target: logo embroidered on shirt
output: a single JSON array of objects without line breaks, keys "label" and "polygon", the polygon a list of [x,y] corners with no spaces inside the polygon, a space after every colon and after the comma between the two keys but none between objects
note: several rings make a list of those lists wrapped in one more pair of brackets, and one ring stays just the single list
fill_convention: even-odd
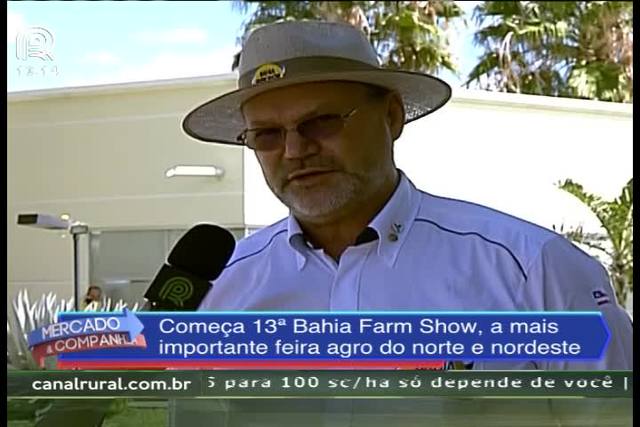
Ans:
[{"label": "logo embroidered on shirt", "polygon": [[600,290],[596,290],[592,292],[592,295],[596,301],[597,305],[602,305],[610,302],[610,300],[608,296],[604,291]]},{"label": "logo embroidered on shirt", "polygon": [[397,223],[393,223],[391,226],[391,231],[388,236],[388,239],[393,242],[397,241],[399,237],[398,236],[402,231],[402,224]]}]

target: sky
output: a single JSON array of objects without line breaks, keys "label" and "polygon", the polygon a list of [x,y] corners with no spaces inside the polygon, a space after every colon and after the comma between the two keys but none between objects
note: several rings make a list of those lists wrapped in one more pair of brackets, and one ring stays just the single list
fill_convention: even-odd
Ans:
[{"label": "sky", "polygon": [[[28,2],[8,1],[7,32],[8,92],[156,80],[230,73],[233,55],[240,49],[238,44],[243,22],[249,17],[233,9],[230,1],[211,2],[199,1],[109,2]],[[479,52],[472,42],[473,26],[470,18],[472,8],[479,2],[458,2],[467,13],[468,26],[460,25],[451,33],[452,52],[458,58],[462,76],[466,75],[474,65]],[[440,76],[454,86],[461,86],[462,80],[448,72]],[[32,50],[25,50],[27,39]]]}]

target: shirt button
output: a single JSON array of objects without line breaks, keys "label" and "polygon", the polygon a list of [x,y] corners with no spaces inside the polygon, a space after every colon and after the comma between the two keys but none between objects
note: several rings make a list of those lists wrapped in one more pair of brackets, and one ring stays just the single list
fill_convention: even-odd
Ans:
[{"label": "shirt button", "polygon": [[398,239],[398,235],[394,233],[390,233],[388,236],[388,239],[393,242],[397,241]]}]

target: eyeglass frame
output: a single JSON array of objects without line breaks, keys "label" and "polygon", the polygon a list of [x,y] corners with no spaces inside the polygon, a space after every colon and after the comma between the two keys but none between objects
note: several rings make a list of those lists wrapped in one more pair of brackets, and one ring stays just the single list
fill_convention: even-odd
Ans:
[{"label": "eyeglass frame", "polygon": [[[279,129],[281,134],[281,140],[284,144],[286,140],[286,134],[291,131],[294,131],[303,136],[299,131],[298,128],[305,123],[323,116],[336,116],[342,120],[342,128],[335,133],[336,135],[345,128],[347,121],[363,106],[358,106],[344,114],[321,114],[301,121],[292,127],[279,126],[251,128],[244,130],[241,134],[237,136],[236,140],[254,151],[260,151],[265,152],[274,151],[276,150],[257,150],[246,143],[247,138],[246,136],[248,132],[270,129]],[[318,140],[313,142],[319,142]]]}]

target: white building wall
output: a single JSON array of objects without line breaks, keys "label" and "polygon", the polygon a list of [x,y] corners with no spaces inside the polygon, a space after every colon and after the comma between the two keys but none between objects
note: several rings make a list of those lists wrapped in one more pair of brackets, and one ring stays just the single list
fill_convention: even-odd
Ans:
[{"label": "white building wall", "polygon": [[[243,199],[242,148],[196,143],[182,132],[180,122],[188,110],[218,93],[230,90],[235,84],[231,78],[212,78],[84,88],[61,89],[9,94],[8,99],[8,266],[8,297],[12,298],[19,288],[28,288],[32,297],[51,291],[66,299],[72,297],[73,261],[72,242],[68,233],[34,229],[15,225],[18,213],[69,214],[72,218],[88,223],[92,230],[186,229],[197,222],[214,222],[230,228],[243,225]],[[165,171],[176,165],[204,165],[220,166],[226,171],[222,178],[194,177],[165,178]],[[87,238],[83,241],[81,289],[86,289],[88,277]],[[147,255],[131,253],[131,257]]]}]

